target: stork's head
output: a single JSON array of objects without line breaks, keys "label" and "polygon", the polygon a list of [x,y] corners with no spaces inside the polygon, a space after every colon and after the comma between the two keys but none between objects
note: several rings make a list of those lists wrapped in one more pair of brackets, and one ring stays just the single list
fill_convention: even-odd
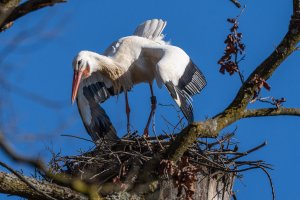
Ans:
[{"label": "stork's head", "polygon": [[72,103],[74,103],[76,97],[78,92],[79,86],[81,81],[87,78],[95,71],[96,65],[92,55],[94,53],[87,51],[82,51],[78,53],[78,54],[74,59],[72,65],[73,63],[74,76],[73,74],[72,93]]}]

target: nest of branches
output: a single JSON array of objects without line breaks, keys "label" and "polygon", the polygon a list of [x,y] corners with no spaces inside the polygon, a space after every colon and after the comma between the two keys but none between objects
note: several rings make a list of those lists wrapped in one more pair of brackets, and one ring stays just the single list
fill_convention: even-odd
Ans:
[{"label": "nest of branches", "polygon": [[[114,185],[121,190],[126,190],[138,180],[138,172],[143,169],[144,164],[157,155],[164,155],[165,151],[176,137],[176,135],[164,135],[157,137],[151,137],[147,138],[140,136],[135,132],[123,138],[117,143],[112,146],[104,142],[93,149],[75,156],[65,156],[55,155],[51,161],[50,166],[54,173],[63,173],[77,177],[89,183],[94,183],[100,186],[109,183]],[[200,139],[187,151],[182,159],[177,164],[167,159],[161,160],[159,168],[151,173],[160,178],[160,180],[172,178],[175,187],[177,187],[179,193],[184,192],[187,197],[192,197],[196,189],[195,185],[198,180],[198,173],[211,178],[216,178],[223,181],[224,186],[232,188],[234,177],[240,177],[241,172],[258,168],[263,170],[270,177],[266,169],[271,169],[270,166],[261,160],[255,161],[243,161],[242,158],[250,153],[255,151],[266,145],[266,142],[245,152],[239,152],[237,143],[233,139],[234,133],[229,133],[218,139]],[[270,178],[271,185],[273,190],[272,182]]]}]

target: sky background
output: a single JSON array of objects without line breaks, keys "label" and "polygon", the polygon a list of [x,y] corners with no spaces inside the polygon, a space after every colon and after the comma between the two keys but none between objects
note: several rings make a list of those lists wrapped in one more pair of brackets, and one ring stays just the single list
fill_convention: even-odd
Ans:
[{"label": "sky background", "polygon": [[[126,1],[93,0],[85,1],[74,0],[30,14],[17,21],[14,26],[0,35],[0,78],[8,83],[10,88],[0,88],[1,99],[0,104],[0,125],[10,143],[18,152],[28,156],[40,156],[46,161],[50,159],[49,148],[64,155],[75,155],[81,149],[89,149],[93,144],[80,140],[61,136],[61,134],[70,134],[88,138],[75,105],[71,106],[72,59],[81,50],[89,50],[101,53],[114,41],[121,37],[130,35],[141,22],[153,18],[159,18],[169,21],[164,31],[167,40],[185,50],[206,76],[208,84],[201,94],[194,97],[194,110],[196,122],[211,117],[222,111],[232,101],[241,85],[238,77],[219,74],[218,59],[223,55],[224,41],[231,27],[225,19],[234,17],[241,12],[229,0],[191,1],[170,0],[162,1],[155,0],[151,1],[130,0]],[[267,141],[268,146],[248,156],[246,160],[263,160],[273,165],[274,170],[270,171],[278,200],[295,199],[299,196],[298,191],[300,175],[299,169],[300,161],[298,146],[300,126],[300,117],[271,117],[263,118],[244,119],[223,130],[222,133],[230,132],[237,128],[235,139],[239,143],[240,151],[247,150]],[[286,33],[292,11],[292,0],[240,1],[246,4],[246,8],[240,19],[240,30],[243,34],[243,40],[246,46],[246,59],[240,64],[245,77],[272,52]],[[286,97],[285,107],[300,107],[299,92],[299,64],[300,50],[289,57],[278,69],[268,81],[272,88],[270,92],[263,91],[262,96]],[[238,199],[246,200],[259,199],[272,199],[268,178],[260,171],[244,172],[242,180],[236,180],[235,189]],[[134,87],[129,94],[129,100],[131,107],[131,122],[133,129],[142,132],[150,111],[150,92],[146,83]],[[111,119],[120,136],[126,132],[126,121],[124,95],[107,100],[103,105]],[[163,115],[174,124],[178,121],[176,111],[169,107],[158,106],[156,117],[156,129],[158,133],[168,128],[162,117]],[[165,88],[160,90],[155,86],[154,91],[160,104],[169,104],[173,102]],[[8,163],[18,169],[24,169],[26,173],[30,173],[27,167],[12,162],[0,152],[0,160]],[[249,108],[268,107],[268,104],[255,103]],[[6,198],[2,194],[0,198]]]}]

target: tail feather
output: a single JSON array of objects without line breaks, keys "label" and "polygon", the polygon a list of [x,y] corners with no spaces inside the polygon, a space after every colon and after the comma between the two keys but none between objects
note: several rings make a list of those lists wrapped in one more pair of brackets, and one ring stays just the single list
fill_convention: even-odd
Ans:
[{"label": "tail feather", "polygon": [[167,22],[162,20],[163,19],[151,19],[153,20],[148,20],[138,26],[133,34],[142,37],[143,37],[154,40],[162,40],[164,36],[163,37],[162,31],[163,31],[165,27]]}]

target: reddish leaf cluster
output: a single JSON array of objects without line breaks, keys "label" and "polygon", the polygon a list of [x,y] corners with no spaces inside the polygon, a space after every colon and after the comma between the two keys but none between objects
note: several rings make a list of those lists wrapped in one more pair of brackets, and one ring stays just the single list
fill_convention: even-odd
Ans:
[{"label": "reddish leaf cluster", "polygon": [[220,66],[220,73],[225,74],[225,72],[227,72],[231,75],[232,75],[236,72],[240,72],[239,67],[238,55],[243,55],[245,50],[245,46],[242,42],[242,33],[241,33],[237,31],[239,27],[238,24],[237,18],[233,18],[235,19],[227,19],[227,21],[233,25],[230,29],[231,34],[229,34],[224,42],[226,45],[226,47],[223,55],[218,62]]},{"label": "reddish leaf cluster", "polygon": [[175,186],[178,187],[178,195],[177,195],[179,198],[184,190],[186,195],[186,200],[193,200],[193,196],[195,192],[195,183],[197,180],[197,176],[198,168],[197,168],[190,163],[187,157],[183,157],[180,161],[178,165],[175,165],[173,161],[167,160],[162,160],[160,164],[161,164],[160,174],[163,175],[168,174],[166,175],[172,176],[175,182]]},{"label": "reddish leaf cluster", "polygon": [[286,99],[282,97],[283,98],[276,99],[273,97],[272,96],[273,105],[275,105],[277,109],[281,107],[284,102],[286,102]]},{"label": "reddish leaf cluster", "polygon": [[251,85],[252,84],[256,87],[253,98],[252,97],[252,101],[255,101],[259,95],[262,88],[264,88],[268,90],[269,92],[271,88],[270,86],[266,81],[266,80],[262,78],[257,74],[255,74],[255,75],[251,81]]},{"label": "reddish leaf cluster", "polygon": [[254,85],[252,86],[256,86],[255,87],[254,95],[251,101],[251,102],[255,102],[257,100],[261,102],[268,103],[272,105],[276,106],[277,109],[281,107],[284,102],[286,102],[286,99],[282,97],[282,98],[277,99],[273,97],[259,98],[259,94],[260,94],[262,88],[264,88],[269,91],[270,91],[271,87],[270,86],[266,81],[266,80],[262,78],[257,74],[255,74],[255,75],[251,81],[250,83]]}]

